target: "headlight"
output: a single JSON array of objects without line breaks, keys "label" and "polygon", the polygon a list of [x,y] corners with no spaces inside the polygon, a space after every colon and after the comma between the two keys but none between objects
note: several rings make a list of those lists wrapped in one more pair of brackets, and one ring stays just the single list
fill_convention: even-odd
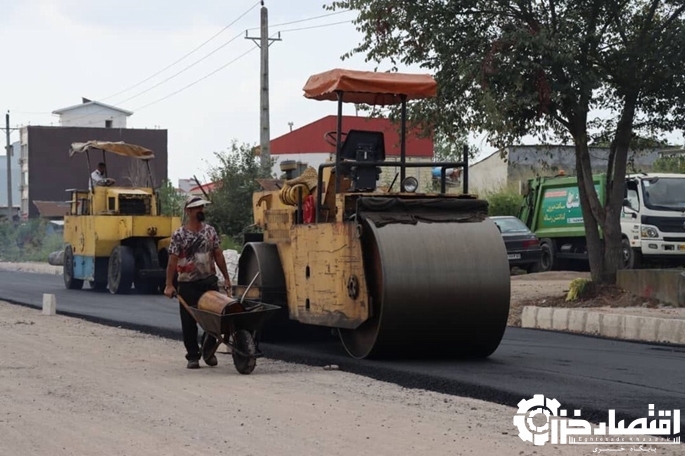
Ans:
[{"label": "headlight", "polygon": [[416,178],[412,176],[408,176],[410,177],[406,177],[403,181],[403,186],[405,190],[406,191],[412,193],[416,191],[418,187],[418,182]]},{"label": "headlight", "polygon": [[641,228],[641,237],[644,238],[658,238],[659,236],[658,232],[656,228],[648,225],[642,225]]}]

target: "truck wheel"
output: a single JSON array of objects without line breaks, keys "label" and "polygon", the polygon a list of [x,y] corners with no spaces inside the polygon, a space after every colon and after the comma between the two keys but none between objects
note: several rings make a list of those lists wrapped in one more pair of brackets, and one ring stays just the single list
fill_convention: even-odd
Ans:
[{"label": "truck wheel", "polygon": [[130,292],[133,283],[135,272],[135,259],[132,248],[120,245],[114,248],[109,259],[108,276],[108,288],[112,294],[125,294]]},{"label": "truck wheel", "polygon": [[541,249],[541,256],[540,261],[533,266],[532,272],[547,272],[552,270],[554,265],[554,250],[553,245],[551,240],[546,239],[541,241],[540,245]]},{"label": "truck wheel", "polygon": [[641,253],[633,249],[628,239],[624,238],[622,240],[622,255],[623,265],[622,263],[624,269],[637,269],[641,267],[642,257]]},{"label": "truck wheel", "polygon": [[63,276],[65,287],[68,289],[82,289],[84,282],[82,279],[74,279],[74,258],[72,246],[68,245],[65,249],[64,253],[63,270]]}]

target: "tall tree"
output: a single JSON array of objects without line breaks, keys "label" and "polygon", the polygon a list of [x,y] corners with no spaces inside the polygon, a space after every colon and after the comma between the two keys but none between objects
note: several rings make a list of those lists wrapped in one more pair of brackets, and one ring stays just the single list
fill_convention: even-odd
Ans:
[{"label": "tall tree", "polygon": [[[616,271],[622,265],[620,219],[629,144],[635,132],[669,131],[681,127],[685,116],[685,31],[683,24],[684,3],[678,0],[339,0],[324,6],[328,10],[349,9],[358,10],[357,29],[363,33],[363,41],[342,58],[364,52],[367,59],[381,64],[387,60],[395,71],[397,64],[418,65],[434,73],[440,87],[437,99],[418,102],[411,106],[411,116],[444,132],[465,131],[489,132],[492,144],[501,147],[515,142],[525,135],[535,135],[543,140],[574,141],[578,180],[593,281],[615,283]],[[606,201],[600,201],[592,183],[592,171],[588,146],[594,134],[611,137]],[[591,118],[593,109],[603,111],[604,119]]]},{"label": "tall tree", "polygon": [[211,204],[207,211],[210,220],[219,230],[224,235],[237,236],[244,232],[247,227],[253,224],[252,195],[260,188],[257,178],[269,178],[270,168],[262,169],[256,147],[246,144],[240,144],[234,140],[226,151],[214,153],[218,163],[210,168],[209,175],[216,188],[210,194]]}]

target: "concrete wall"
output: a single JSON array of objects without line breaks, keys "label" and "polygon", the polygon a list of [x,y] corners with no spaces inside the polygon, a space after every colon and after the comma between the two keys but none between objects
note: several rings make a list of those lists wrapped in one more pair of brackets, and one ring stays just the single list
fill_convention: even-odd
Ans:
[{"label": "concrete wall", "polygon": [[496,192],[507,185],[507,165],[500,156],[500,152],[498,151],[486,158],[474,164],[469,166],[469,193],[483,194],[491,192]]},{"label": "concrete wall", "polygon": [[639,269],[635,270],[621,270],[617,271],[617,286],[636,295],[646,298],[653,298],[666,303],[679,307],[685,307],[685,271],[676,269]]},{"label": "concrete wall", "polygon": [[[521,183],[537,175],[545,176],[556,175],[561,169],[568,175],[576,175],[576,165],[575,150],[573,146],[544,145],[540,146],[513,146],[506,148],[506,156],[502,157],[499,150],[470,167],[470,187],[475,192],[497,191],[505,187],[520,188]],[[650,171],[654,162],[660,155],[654,150],[628,151],[628,172]],[[607,171],[609,148],[596,148],[590,148],[591,165],[594,173],[601,173]]]},{"label": "concrete wall", "polygon": [[112,122],[111,128],[126,128],[127,115],[122,112],[96,105],[85,105],[85,106],[73,109],[60,114],[60,126],[79,127],[106,128],[106,121],[111,120]]}]

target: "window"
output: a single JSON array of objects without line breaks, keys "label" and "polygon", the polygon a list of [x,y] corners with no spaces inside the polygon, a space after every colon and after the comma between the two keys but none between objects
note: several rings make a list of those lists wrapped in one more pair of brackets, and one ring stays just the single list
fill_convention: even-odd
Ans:
[{"label": "window", "polygon": [[105,127],[107,128],[111,128],[112,126],[112,120],[106,120],[105,123]]},{"label": "window", "polygon": [[635,211],[639,211],[640,207],[640,203],[638,194],[637,190],[631,189],[629,189],[627,193],[627,198],[630,203],[630,207]]},{"label": "window", "polygon": [[671,210],[680,212],[685,209],[685,203],[683,195],[685,195],[685,178],[679,177],[657,177],[649,179],[642,180],[644,199],[645,197],[645,205],[651,209],[660,210]]},{"label": "window", "polygon": [[512,217],[508,217],[496,218],[492,218],[492,220],[500,229],[502,233],[507,233],[518,232],[525,233],[530,232],[528,228],[520,219]]}]

